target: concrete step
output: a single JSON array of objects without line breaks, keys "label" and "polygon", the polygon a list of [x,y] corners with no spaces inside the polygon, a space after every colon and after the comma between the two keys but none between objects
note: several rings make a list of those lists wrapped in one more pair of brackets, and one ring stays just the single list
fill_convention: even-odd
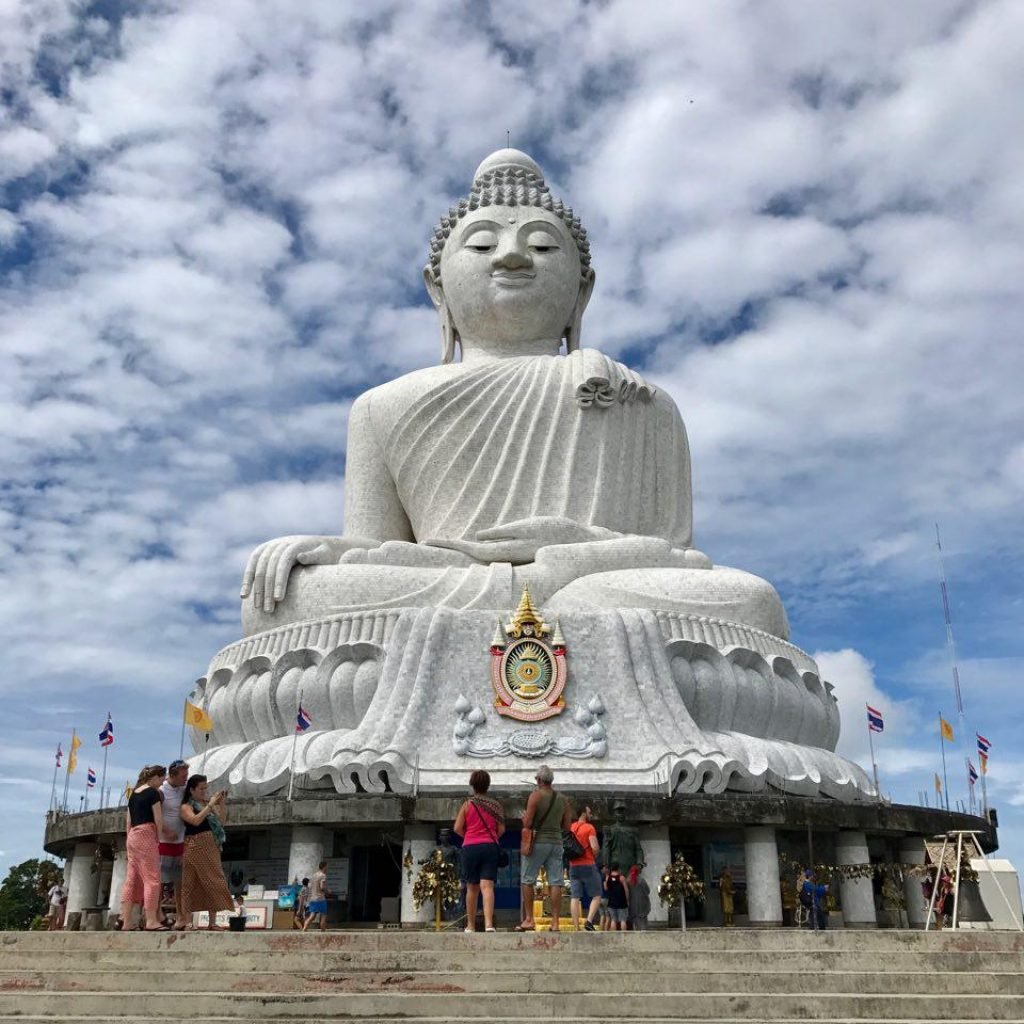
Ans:
[{"label": "concrete step", "polygon": [[0,932],[0,952],[12,949],[70,949],[223,948],[225,939],[244,949],[288,950],[341,949],[390,951],[427,950],[451,952],[489,948],[501,950],[534,949],[616,949],[624,947],[646,952],[803,951],[822,947],[872,952],[899,950],[980,950],[1024,952],[1024,933],[1016,932],[885,930],[836,930],[822,934],[792,929],[693,929],[687,932],[663,931],[639,933],[478,933],[381,930],[344,932],[304,933],[291,931],[247,932],[239,935],[220,932],[153,933],[87,932]]},{"label": "concrete step", "polygon": [[733,969],[692,972],[680,963],[674,971],[631,970],[565,971],[558,961],[548,970],[536,973],[468,971],[428,972],[312,972],[308,970],[282,973],[190,969],[187,974],[160,970],[0,970],[0,992],[86,991],[118,994],[181,988],[186,980],[192,991],[210,994],[241,993],[339,993],[434,992],[507,994],[546,993],[612,995],[672,993],[796,994],[809,993],[849,994],[1024,995],[1024,971],[1014,973],[856,972],[841,971],[821,973],[816,971],[781,972],[773,970],[749,971],[738,965]]},{"label": "concrete step", "polygon": [[[173,947],[146,961],[146,969],[164,971],[216,970],[272,973],[350,971],[508,971],[529,972],[558,970],[593,973],[608,968],[608,952],[599,948],[565,950],[521,949],[506,951],[482,948],[479,952],[328,950],[274,952],[263,948],[252,949],[234,944],[232,937],[225,936],[221,947]],[[1011,973],[1024,971],[1024,952],[928,950],[860,953],[821,946],[807,951],[747,952],[739,958],[720,952],[647,952],[626,948],[619,949],[613,959],[615,970],[704,972],[721,970],[733,964],[739,970],[787,973],[843,970],[880,973],[949,972],[980,972]],[[0,951],[0,967],[9,970],[138,970],[141,950],[119,949],[51,949]]]},{"label": "concrete step", "polygon": [[[17,1018],[65,1015],[70,1008],[78,1015],[110,1022],[143,1015],[151,1020],[181,1019],[183,1007],[192,1020],[268,1021],[277,1018],[338,1020],[425,1017],[453,1020],[494,1020],[506,1014],[514,997],[501,994],[473,993],[354,993],[324,994],[246,993],[216,994],[172,992],[134,992],[129,1000],[98,992],[76,992],[70,1007],[67,993],[51,992],[0,993],[0,1014]],[[615,996],[586,994],[549,994],[531,1004],[531,1021],[564,1021],[571,1018],[649,1020],[653,1018],[709,1020],[722,1019],[773,1021],[791,1019],[834,1021],[843,1017],[853,1020],[1009,1021],[1024,1018],[1024,998],[1017,996],[854,995],[842,994],[779,995],[663,993]]]}]

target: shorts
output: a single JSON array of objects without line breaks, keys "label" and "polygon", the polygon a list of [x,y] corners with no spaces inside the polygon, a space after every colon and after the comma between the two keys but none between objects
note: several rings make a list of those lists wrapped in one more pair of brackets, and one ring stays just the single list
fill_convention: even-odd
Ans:
[{"label": "shorts", "polygon": [[497,877],[499,849],[494,843],[473,843],[462,847],[460,859],[463,879],[469,884],[478,885],[482,880],[495,881]]},{"label": "shorts", "polygon": [[586,864],[582,865],[570,865],[569,872],[569,879],[572,899],[577,899],[589,906],[590,902],[596,897],[600,897],[602,892],[602,881],[600,873],[595,864]]},{"label": "shorts", "polygon": [[48,908],[47,917],[51,919],[56,919],[59,915],[61,908],[59,904],[50,904]]},{"label": "shorts", "polygon": [[182,877],[182,859],[184,851],[184,844],[159,842],[161,882],[165,884],[179,884]]},{"label": "shorts", "polygon": [[548,884],[558,887],[564,886],[563,865],[563,849],[561,841],[556,842],[535,842],[532,853],[522,857],[522,866],[521,881],[523,885],[535,886],[539,872],[543,866],[546,870]]},{"label": "shorts", "polygon": [[615,908],[609,907],[607,910],[607,914],[611,922],[616,923],[626,923],[628,919],[628,908]]},{"label": "shorts", "polygon": [[319,914],[320,915],[326,915],[327,911],[327,899],[322,900],[310,901],[307,905],[307,915]]}]

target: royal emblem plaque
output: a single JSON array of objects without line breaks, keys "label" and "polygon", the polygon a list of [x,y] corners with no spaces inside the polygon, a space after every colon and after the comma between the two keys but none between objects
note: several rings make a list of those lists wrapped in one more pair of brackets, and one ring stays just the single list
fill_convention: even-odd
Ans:
[{"label": "royal emblem plaque", "polygon": [[567,676],[565,643],[557,619],[553,629],[541,617],[525,588],[517,610],[509,623],[504,625],[499,621],[491,646],[491,679],[495,694],[495,708],[500,715],[524,721],[538,721],[560,714],[565,706],[563,695]]}]

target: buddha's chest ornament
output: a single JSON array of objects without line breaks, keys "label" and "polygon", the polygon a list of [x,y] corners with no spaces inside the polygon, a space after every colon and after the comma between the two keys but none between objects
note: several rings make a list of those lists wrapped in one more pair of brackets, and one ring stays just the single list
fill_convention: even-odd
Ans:
[{"label": "buddha's chest ornament", "polygon": [[498,623],[491,645],[491,680],[495,693],[495,708],[499,715],[528,722],[539,721],[560,714],[565,708],[564,692],[567,675],[565,642],[557,622],[553,628],[544,621],[533,604],[527,588],[523,593],[519,606],[508,624]]}]

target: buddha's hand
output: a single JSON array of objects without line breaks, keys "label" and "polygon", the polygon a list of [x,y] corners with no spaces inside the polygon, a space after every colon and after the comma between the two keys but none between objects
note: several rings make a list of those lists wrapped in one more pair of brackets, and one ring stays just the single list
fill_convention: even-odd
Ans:
[{"label": "buddha's hand", "polygon": [[268,541],[256,548],[250,557],[243,578],[240,595],[243,600],[251,596],[254,607],[268,613],[273,612],[276,604],[285,598],[290,571],[296,565],[323,565],[336,564],[345,552],[354,548],[372,548],[379,542],[362,538],[322,536],[289,536]]},{"label": "buddha's hand", "polygon": [[608,529],[579,523],[564,517],[535,517],[515,521],[476,532],[474,540],[431,539],[424,542],[435,547],[445,547],[460,551],[479,561],[487,563],[504,562],[520,565],[533,562],[539,549],[554,545],[568,545],[616,538],[620,535]]}]

